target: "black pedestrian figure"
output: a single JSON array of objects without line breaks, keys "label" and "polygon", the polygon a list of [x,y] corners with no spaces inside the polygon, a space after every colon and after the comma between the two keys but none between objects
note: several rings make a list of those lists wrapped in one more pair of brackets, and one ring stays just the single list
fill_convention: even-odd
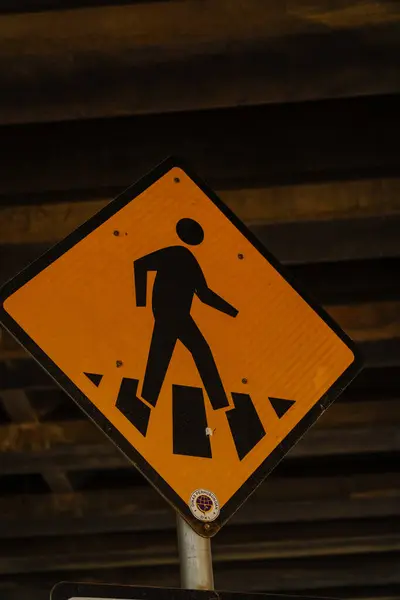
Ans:
[{"label": "black pedestrian figure", "polygon": [[[134,272],[137,307],[145,307],[147,294],[147,271],[156,271],[152,300],[152,306],[155,322],[141,396],[154,407],[156,405],[176,343],[179,339],[192,355],[205,388],[214,409],[228,407],[229,403],[210,347],[190,314],[194,294],[204,303],[232,317],[236,317],[238,311],[221,297],[209,288],[200,266],[192,252],[184,246],[178,245],[161,249],[134,261]],[[190,218],[184,218],[177,223],[176,230],[179,237],[186,245],[197,245],[203,242],[204,232],[200,224]]]}]

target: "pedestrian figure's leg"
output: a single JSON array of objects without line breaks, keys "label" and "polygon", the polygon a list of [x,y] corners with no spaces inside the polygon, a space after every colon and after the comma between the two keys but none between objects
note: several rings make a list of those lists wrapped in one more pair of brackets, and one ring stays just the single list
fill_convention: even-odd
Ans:
[{"label": "pedestrian figure's leg", "polygon": [[156,405],[167,370],[177,341],[177,336],[167,327],[159,325],[156,320],[152,337],[147,363],[142,392],[142,398],[154,406]]},{"label": "pedestrian figure's leg", "polygon": [[182,326],[179,333],[179,339],[191,353],[212,405],[215,410],[229,406],[229,402],[224,389],[219,373],[210,348],[204,337],[192,318],[189,318]]}]

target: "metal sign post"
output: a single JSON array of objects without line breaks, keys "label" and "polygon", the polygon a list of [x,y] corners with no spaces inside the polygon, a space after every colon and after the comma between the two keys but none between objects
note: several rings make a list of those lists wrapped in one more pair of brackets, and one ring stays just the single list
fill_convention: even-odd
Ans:
[{"label": "metal sign post", "polygon": [[177,530],[180,561],[181,584],[182,588],[198,590],[214,590],[214,583],[211,548],[211,542],[209,538],[204,538],[197,534],[178,513],[177,518]]}]

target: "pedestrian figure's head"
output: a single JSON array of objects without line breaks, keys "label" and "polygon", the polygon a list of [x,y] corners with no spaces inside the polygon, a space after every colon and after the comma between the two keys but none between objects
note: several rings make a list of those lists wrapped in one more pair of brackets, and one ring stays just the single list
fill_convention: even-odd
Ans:
[{"label": "pedestrian figure's head", "polygon": [[204,233],[203,229],[200,224],[196,221],[192,219],[188,218],[184,218],[179,220],[176,226],[176,230],[179,237],[185,244],[192,245],[198,245],[203,242],[204,237]]}]

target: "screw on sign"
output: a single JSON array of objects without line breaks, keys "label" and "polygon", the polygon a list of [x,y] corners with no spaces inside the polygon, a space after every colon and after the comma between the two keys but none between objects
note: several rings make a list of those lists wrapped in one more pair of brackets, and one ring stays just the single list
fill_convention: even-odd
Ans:
[{"label": "screw on sign", "polygon": [[360,370],[360,360],[356,347],[324,311],[309,300],[270,253],[201,180],[179,160],[169,159],[124,193],[7,284],[1,291],[1,322],[131,460],[196,531],[206,536],[213,536]]}]

